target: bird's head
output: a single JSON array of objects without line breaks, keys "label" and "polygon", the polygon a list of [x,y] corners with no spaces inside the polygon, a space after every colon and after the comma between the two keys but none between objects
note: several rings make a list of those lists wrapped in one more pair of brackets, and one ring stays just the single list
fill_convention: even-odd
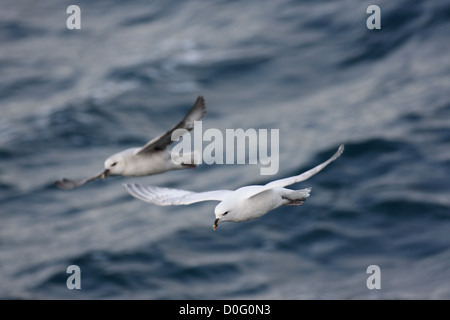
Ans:
[{"label": "bird's head", "polygon": [[111,156],[105,161],[104,166],[105,169],[102,175],[102,178],[105,178],[110,175],[120,175],[124,172],[125,166],[124,159],[117,154]]},{"label": "bird's head", "polygon": [[227,221],[233,221],[234,213],[234,212],[230,206],[223,202],[221,202],[216,206],[215,211],[215,216],[216,218],[214,222],[213,229],[215,230],[218,225],[222,222]]}]

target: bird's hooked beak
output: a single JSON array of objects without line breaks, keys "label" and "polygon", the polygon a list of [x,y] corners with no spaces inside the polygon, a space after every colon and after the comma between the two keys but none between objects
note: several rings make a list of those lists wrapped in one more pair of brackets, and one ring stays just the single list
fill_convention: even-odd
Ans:
[{"label": "bird's hooked beak", "polygon": [[108,176],[110,171],[109,169],[105,169],[101,175],[101,178],[104,179]]},{"label": "bird's hooked beak", "polygon": [[215,230],[219,224],[220,222],[219,218],[216,218],[214,222],[213,229]]}]

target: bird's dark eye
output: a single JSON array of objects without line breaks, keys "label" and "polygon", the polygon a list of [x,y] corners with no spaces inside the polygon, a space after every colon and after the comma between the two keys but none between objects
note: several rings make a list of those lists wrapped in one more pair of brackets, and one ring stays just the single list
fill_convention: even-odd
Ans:
[{"label": "bird's dark eye", "polygon": [[113,167],[117,165],[117,162],[115,162],[111,164],[111,167]]},{"label": "bird's dark eye", "polygon": [[227,212],[223,213],[223,216],[227,215],[229,212],[228,210]]}]

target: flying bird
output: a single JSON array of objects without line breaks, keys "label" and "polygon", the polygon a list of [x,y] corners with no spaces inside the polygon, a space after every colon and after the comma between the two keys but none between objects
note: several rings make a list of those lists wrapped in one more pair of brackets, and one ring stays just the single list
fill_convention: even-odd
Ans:
[{"label": "flying bird", "polygon": [[206,112],[205,99],[201,96],[198,97],[188,114],[175,126],[171,129],[150,141],[142,147],[130,148],[115,154],[106,159],[103,171],[87,179],[81,180],[62,179],[55,182],[56,186],[63,189],[72,189],[81,186],[90,181],[100,178],[104,179],[108,176],[118,175],[127,176],[145,176],[157,174],[172,170],[191,168],[195,168],[195,153],[191,153],[183,155],[181,163],[177,164],[172,160],[170,151],[168,150],[168,146],[177,139],[172,140],[172,133],[177,129],[185,129],[189,131],[193,129],[194,121],[200,121]]},{"label": "flying bird", "polygon": [[291,190],[284,187],[306,180],[319,172],[342,154],[345,147],[341,144],[337,151],[331,158],[311,169],[299,175],[273,181],[264,185],[255,185],[245,186],[233,191],[231,190],[217,190],[197,193],[191,191],[176,189],[151,186],[144,186],[140,184],[132,183],[123,184],[123,186],[129,194],[138,199],[143,201],[161,206],[178,205],[186,205],[198,202],[207,201],[217,201],[221,202],[215,208],[215,220],[213,226],[214,231],[221,222],[240,222],[255,219],[260,217],[272,210],[281,206],[290,205],[301,205],[310,195],[311,188],[306,188],[299,190]]}]

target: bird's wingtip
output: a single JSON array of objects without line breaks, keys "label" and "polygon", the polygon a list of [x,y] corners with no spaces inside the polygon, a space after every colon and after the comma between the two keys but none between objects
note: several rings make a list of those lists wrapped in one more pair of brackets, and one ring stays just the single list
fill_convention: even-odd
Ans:
[{"label": "bird's wingtip", "polygon": [[338,149],[337,152],[336,152],[334,157],[336,158],[338,157],[343,153],[344,149],[344,144],[341,144]]}]

